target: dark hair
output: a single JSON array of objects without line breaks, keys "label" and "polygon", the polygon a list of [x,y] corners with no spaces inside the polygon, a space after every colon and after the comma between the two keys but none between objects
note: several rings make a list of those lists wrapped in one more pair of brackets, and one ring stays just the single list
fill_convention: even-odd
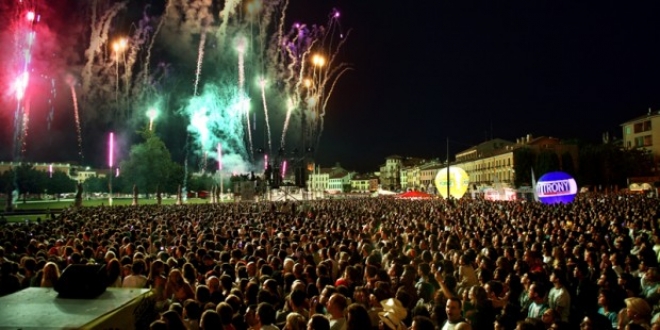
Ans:
[{"label": "dark hair", "polygon": [[309,322],[311,323],[311,328],[315,330],[330,330],[330,324],[328,318],[321,314],[313,314],[310,318]]},{"label": "dark hair", "polygon": [[449,301],[453,301],[457,302],[460,309],[462,309],[462,303],[461,299],[460,299],[456,297],[450,297],[446,300],[449,302]]},{"label": "dark hair", "polygon": [[223,325],[227,325],[231,323],[232,317],[234,313],[234,311],[232,307],[226,302],[220,302],[216,307],[216,311],[218,314],[220,318],[220,320]]},{"label": "dark hair", "polygon": [[428,317],[426,316],[416,315],[418,316],[414,316],[413,320],[416,324],[417,325],[417,329],[424,330],[434,330],[435,328],[433,321]]},{"label": "dark hair", "polygon": [[355,329],[359,330],[370,329],[372,326],[370,317],[367,309],[362,305],[357,303],[353,303],[347,308],[347,312],[346,329],[349,330]]},{"label": "dark hair", "polygon": [[272,304],[265,302],[261,302],[257,307],[257,311],[256,311],[262,325],[267,325],[272,324],[275,322],[275,318],[276,312]]},{"label": "dark hair", "polygon": [[202,330],[219,329],[224,328],[219,315],[216,311],[210,310],[206,310],[202,315],[199,323],[201,328],[198,328]]},{"label": "dark hair", "polygon": [[173,310],[169,310],[161,314],[161,316],[165,321],[167,323],[168,329],[173,330],[185,330],[186,328],[181,317],[177,312]]},{"label": "dark hair", "polygon": [[188,319],[193,320],[197,320],[201,317],[202,311],[200,304],[196,301],[192,299],[187,299],[184,303],[183,305]]}]

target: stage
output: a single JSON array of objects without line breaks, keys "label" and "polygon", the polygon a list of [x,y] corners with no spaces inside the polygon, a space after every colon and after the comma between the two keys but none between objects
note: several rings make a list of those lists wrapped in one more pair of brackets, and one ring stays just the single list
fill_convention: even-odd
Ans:
[{"label": "stage", "polygon": [[135,310],[145,298],[149,296],[150,289],[132,289],[108,288],[105,292],[95,299],[65,299],[57,297],[57,292],[49,288],[28,288],[11,295],[0,297],[0,329],[135,329]]}]

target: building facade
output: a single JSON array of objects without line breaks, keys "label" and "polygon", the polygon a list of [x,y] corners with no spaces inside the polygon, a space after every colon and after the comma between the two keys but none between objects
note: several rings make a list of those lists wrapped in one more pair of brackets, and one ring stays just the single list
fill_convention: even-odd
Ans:
[{"label": "building facade", "polygon": [[654,168],[660,161],[660,111],[656,111],[652,112],[650,108],[649,111],[646,115],[635,118],[621,124],[622,132],[623,148],[630,149],[639,148],[650,152],[653,158]]}]

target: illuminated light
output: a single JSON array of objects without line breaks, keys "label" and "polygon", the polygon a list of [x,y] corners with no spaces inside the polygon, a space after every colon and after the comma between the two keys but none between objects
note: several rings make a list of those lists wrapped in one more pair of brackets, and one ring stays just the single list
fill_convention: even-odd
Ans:
[{"label": "illuminated light", "polygon": [[268,156],[266,153],[264,156],[264,169],[267,169],[268,165]]},{"label": "illuminated light", "polygon": [[311,87],[312,83],[311,79],[307,78],[303,81],[304,86],[308,88]]},{"label": "illuminated light", "polygon": [[242,37],[238,38],[236,48],[236,49],[239,53],[240,54],[244,54],[246,50],[246,39]]},{"label": "illuminated light", "polygon": [[493,188],[489,188],[484,191],[484,199],[492,201],[503,201],[507,200],[511,201],[517,199],[517,190],[510,188],[505,188],[497,189]]},{"label": "illuminated light", "polygon": [[128,40],[125,38],[121,38],[117,41],[113,42],[112,46],[114,51],[117,52],[118,52],[122,51],[126,49],[128,45]]},{"label": "illuminated light", "polygon": [[312,58],[312,63],[316,66],[317,66],[321,67],[325,65],[325,59],[323,56],[319,55],[314,55]]},{"label": "illuminated light", "polygon": [[31,22],[34,21],[35,17],[35,13],[33,11],[29,11],[26,15],[27,20]]},{"label": "illuminated light", "polygon": [[456,199],[460,199],[466,192],[469,186],[469,175],[461,168],[454,166],[449,168],[449,178],[447,174],[447,168],[440,170],[435,177],[435,186],[444,199],[448,198],[447,192],[448,178],[449,180],[449,195]]},{"label": "illuminated light", "polygon": [[564,172],[557,171],[555,172],[550,172],[545,174],[539,179],[535,188],[540,201],[545,204],[570,203],[573,201],[578,191],[577,183],[570,175]]},{"label": "illuminated light", "polygon": [[53,164],[50,164],[49,167],[49,177],[52,178],[53,172]]},{"label": "illuminated light", "polygon": [[108,164],[111,169],[114,165],[114,133],[112,132],[110,132],[108,146]]},{"label": "illuminated light", "polygon": [[14,86],[16,93],[16,97],[18,101],[22,100],[25,95],[25,92],[28,84],[29,78],[29,73],[26,71],[21,74],[16,80],[14,84]]},{"label": "illuminated light", "polygon": [[221,171],[222,171],[223,168],[222,163],[222,148],[220,143],[219,142],[217,146],[218,162],[218,170]]},{"label": "illuminated light", "polygon": [[282,166],[281,177],[284,179],[286,173],[287,165],[287,161],[283,161]]},{"label": "illuminated light", "polygon": [[149,130],[152,131],[153,131],[153,123],[158,114],[158,113],[154,108],[150,108],[147,112],[147,115],[149,119]]}]

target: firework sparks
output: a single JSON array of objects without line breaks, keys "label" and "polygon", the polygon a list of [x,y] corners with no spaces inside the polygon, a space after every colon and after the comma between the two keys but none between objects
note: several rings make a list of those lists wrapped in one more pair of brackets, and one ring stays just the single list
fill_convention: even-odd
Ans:
[{"label": "firework sparks", "polygon": [[[59,126],[53,124],[57,85],[65,82],[71,93],[78,153],[83,159],[83,144],[95,140],[86,136],[83,142],[82,125],[86,133],[114,131],[129,143],[135,139],[135,132],[144,122],[146,112],[149,117],[149,130],[153,131],[154,117],[149,115],[149,108],[157,108],[163,124],[158,129],[165,140],[175,139],[175,129],[186,130],[189,135],[184,146],[177,150],[179,160],[185,154],[197,167],[215,152],[214,147],[222,145],[222,165],[231,172],[243,173],[255,170],[254,142],[263,138],[265,153],[271,153],[281,133],[280,148],[303,137],[300,148],[317,144],[322,133],[328,100],[338,79],[350,68],[337,60],[337,54],[347,38],[338,23],[339,13],[333,10],[326,26],[313,23],[286,25],[289,0],[267,0],[255,1],[225,0],[220,13],[216,2],[211,0],[168,0],[160,6],[150,6],[128,0],[108,1],[92,0],[78,5],[81,13],[78,30],[65,31],[70,35],[81,35],[70,47],[74,56],[68,58],[66,71],[79,78],[49,78],[51,94],[46,96],[48,111],[38,113],[40,104],[33,102],[32,115],[45,113],[49,132]],[[46,76],[42,73],[32,75],[29,50],[37,39],[33,26],[39,19],[39,14],[22,5],[20,30],[15,28],[16,60],[9,72],[16,78],[12,88],[12,102],[16,99],[15,138],[16,150],[20,151],[27,129],[31,93],[35,94],[30,79]],[[251,107],[258,96],[264,113]],[[247,83],[259,75],[259,87]],[[52,44],[71,37],[48,38]],[[122,17],[124,13],[136,13],[131,20]],[[192,95],[190,89],[191,81],[195,84]],[[72,45],[82,40],[88,44]],[[292,134],[298,127],[301,134]],[[44,88],[41,95],[49,94]]]}]

